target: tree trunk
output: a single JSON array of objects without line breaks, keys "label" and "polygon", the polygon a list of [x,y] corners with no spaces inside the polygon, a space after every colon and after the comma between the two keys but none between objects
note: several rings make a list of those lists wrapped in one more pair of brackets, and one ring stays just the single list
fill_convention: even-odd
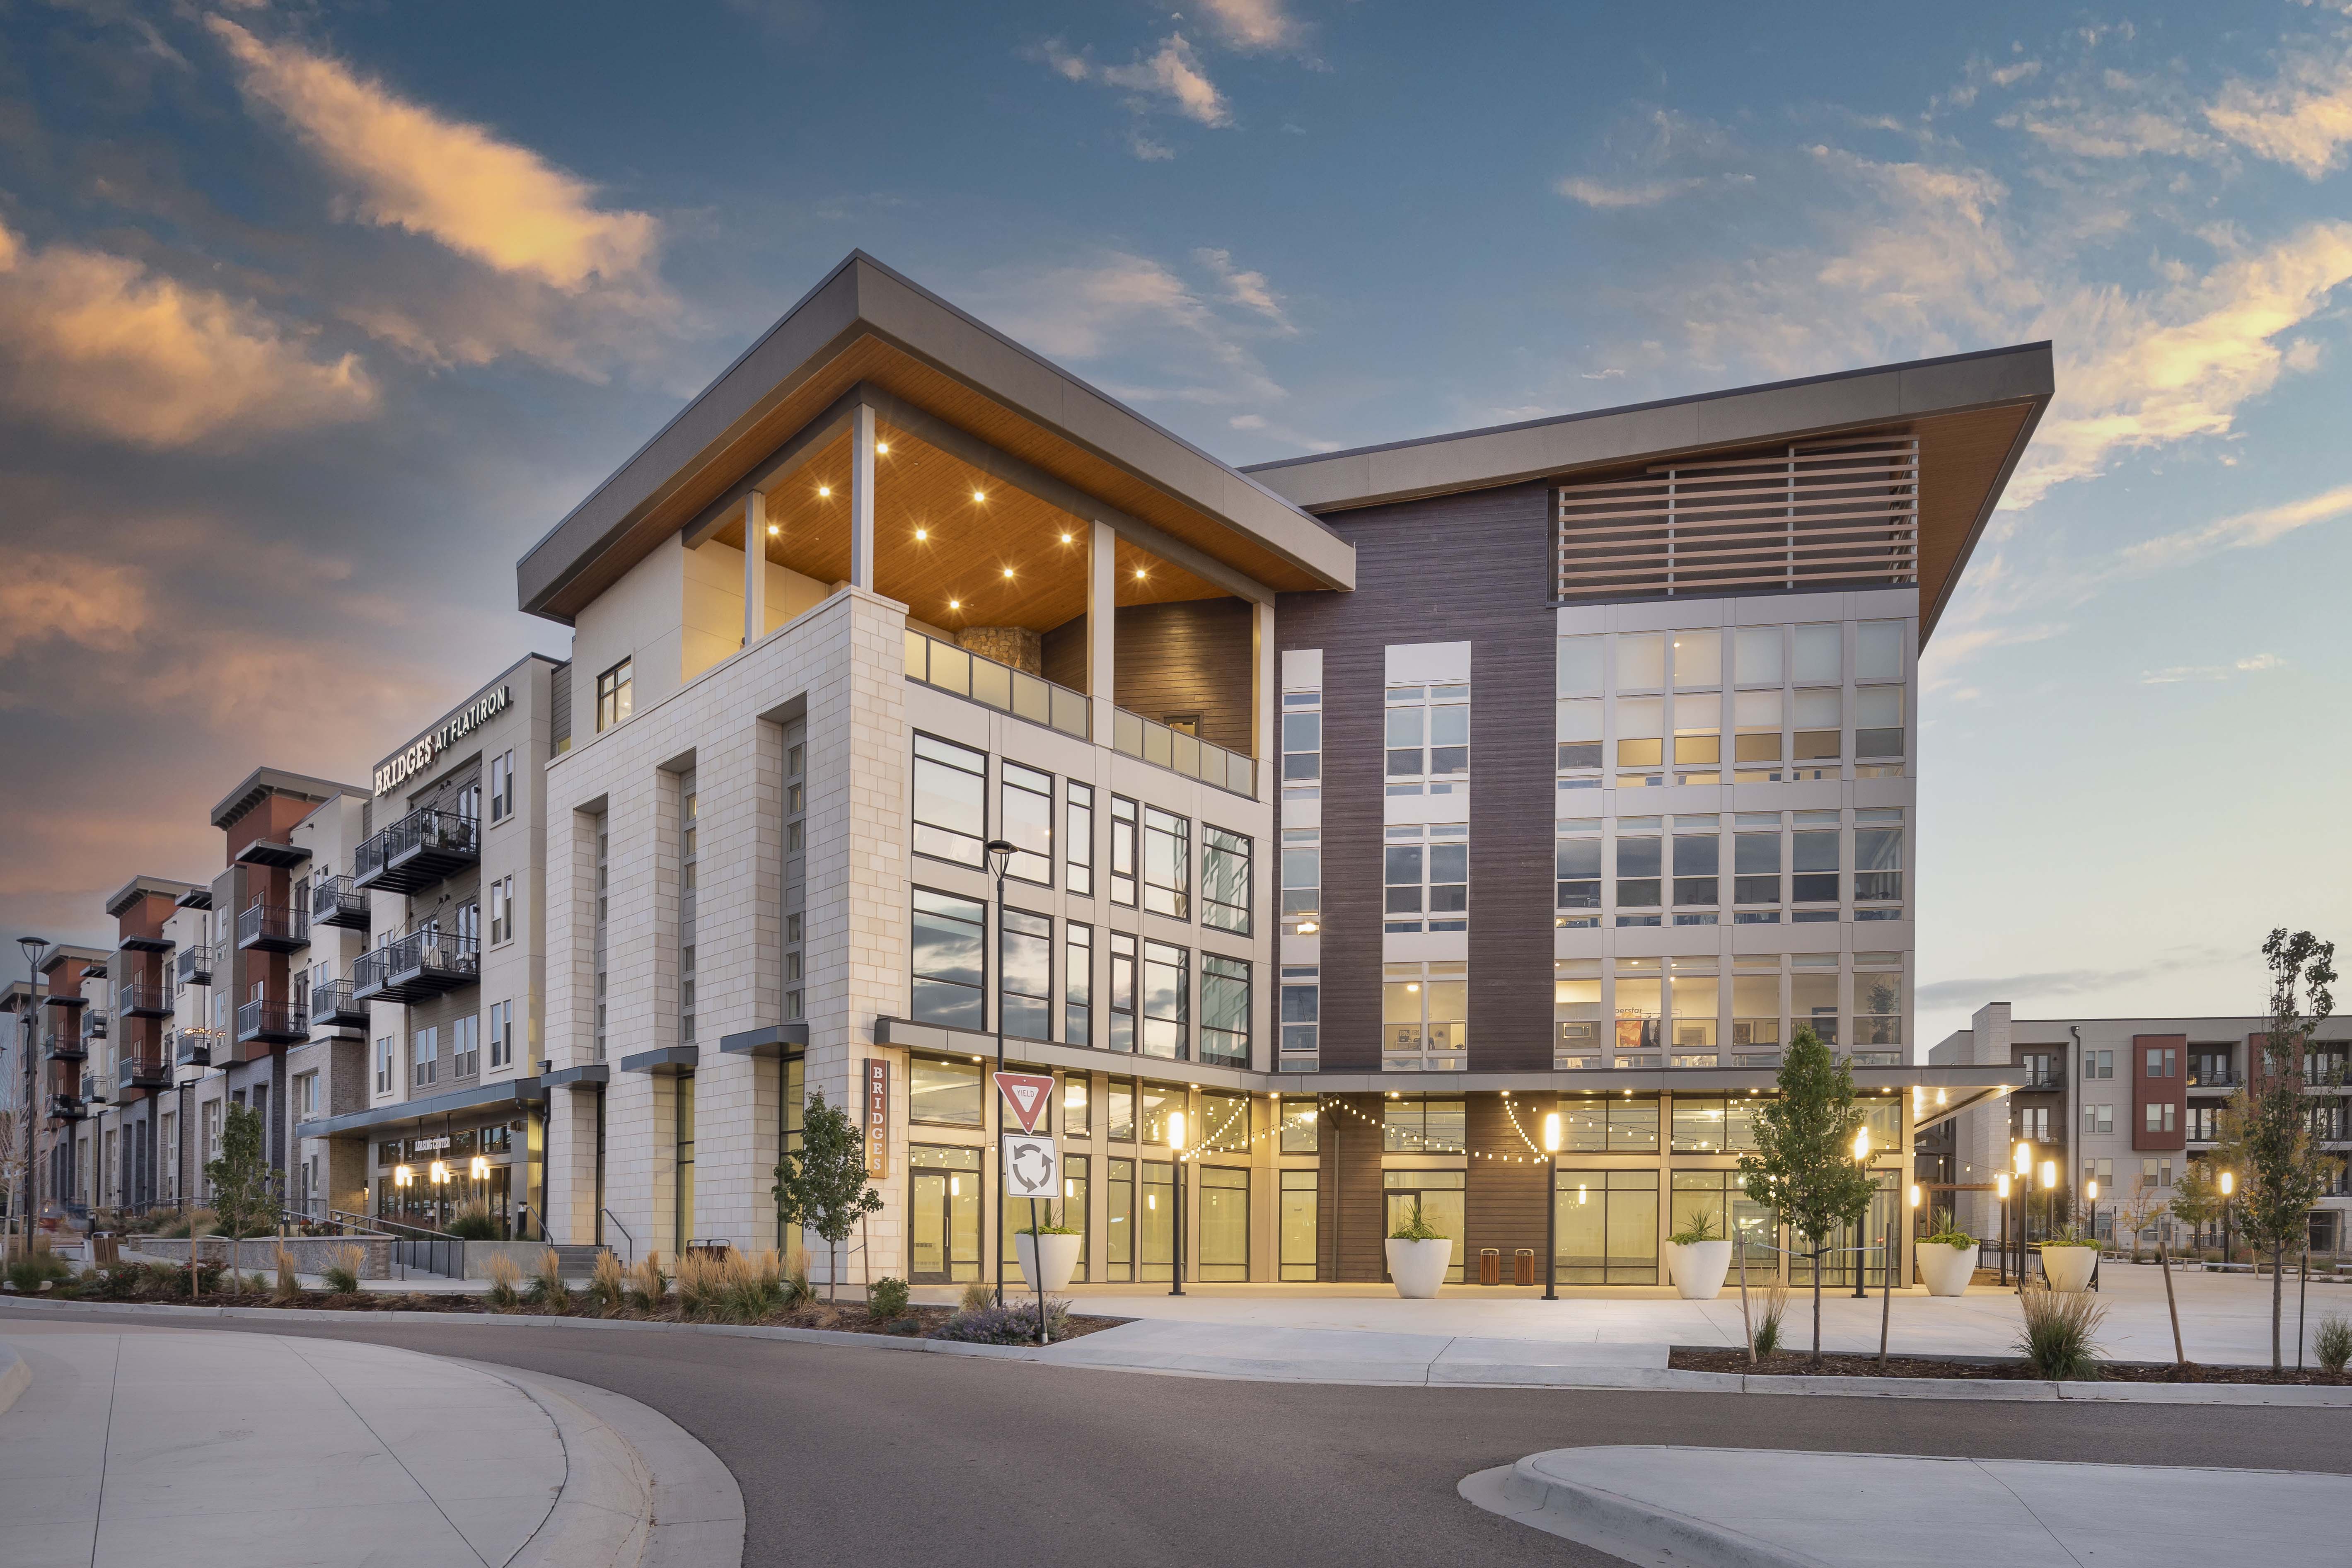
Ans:
[{"label": "tree trunk", "polygon": [[2180,1331],[2176,1300],[2169,1271],[2168,1247],[2163,1231],[2159,1230],[2157,1238],[2157,1249],[2165,1289],[2173,1337],[2175,1341],[2177,1364],[2184,1368],[2187,1364]]},{"label": "tree trunk", "polygon": [[1821,1264],[1825,1249],[1817,1248],[1813,1256],[1811,1363],[1818,1368],[1822,1358],[1821,1303],[1822,1300]]},{"label": "tree trunk", "polygon": [[2283,1316],[2283,1240],[2274,1242],[2273,1251],[2273,1371],[2282,1371],[2281,1333]]},{"label": "tree trunk", "polygon": [[828,1237],[828,1300],[837,1301],[839,1244]]}]

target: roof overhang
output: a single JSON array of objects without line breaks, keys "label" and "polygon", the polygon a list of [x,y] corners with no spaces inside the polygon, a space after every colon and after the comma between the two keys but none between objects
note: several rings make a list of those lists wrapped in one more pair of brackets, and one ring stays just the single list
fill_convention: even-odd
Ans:
[{"label": "roof overhang", "polygon": [[295,1134],[300,1138],[319,1138],[424,1125],[457,1112],[511,1108],[520,1109],[543,1104],[547,1096],[540,1079],[527,1077],[490,1083],[420,1100],[399,1102],[298,1124]]},{"label": "roof overhang", "polygon": [[521,558],[517,568],[519,604],[527,612],[566,623],[667,536],[688,528],[850,390],[866,382],[1046,475],[1201,551],[1274,590],[1353,587],[1354,548],[1300,508],[860,252],[855,252]]},{"label": "roof overhang", "polygon": [[1698,452],[1870,431],[1909,430],[1921,443],[1920,569],[1921,640],[1925,642],[2054,392],[2052,345],[2043,342],[1567,416],[1252,466],[1244,471],[1309,511],[1323,513],[1617,468]]},{"label": "roof overhang", "polygon": [[367,792],[356,786],[264,766],[256,770],[228,793],[213,809],[211,826],[224,830],[273,795],[286,795],[319,805],[340,794],[365,798]]},{"label": "roof overhang", "polygon": [[200,884],[142,875],[134,877],[107,898],[104,908],[110,917],[118,918],[143,898],[152,896],[163,898],[180,907],[209,907],[209,891],[205,890],[205,901],[203,905],[192,906],[185,902],[189,896],[200,890]]}]

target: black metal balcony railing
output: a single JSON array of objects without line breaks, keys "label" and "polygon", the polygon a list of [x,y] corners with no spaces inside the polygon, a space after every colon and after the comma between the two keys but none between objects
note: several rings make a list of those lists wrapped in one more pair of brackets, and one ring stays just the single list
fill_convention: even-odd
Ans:
[{"label": "black metal balcony railing", "polygon": [[108,1037],[110,1024],[110,1014],[105,1008],[93,1007],[87,1010],[83,1016],[85,1039],[102,1039]]},{"label": "black metal balcony railing", "polygon": [[204,1068],[211,1066],[213,1061],[213,1049],[219,1037],[213,1031],[203,1029],[181,1030],[174,1036],[172,1044],[172,1057],[175,1066]]},{"label": "black metal balcony railing", "polygon": [[2028,1071],[2020,1088],[2030,1089],[2056,1089],[2064,1088],[2065,1075],[2062,1069],[2037,1069]]},{"label": "black metal balcony railing", "polygon": [[306,1041],[310,1033],[307,1011],[299,1003],[256,999],[238,1007],[236,1037],[239,1043],[289,1044]]},{"label": "black metal balcony railing", "polygon": [[314,924],[364,931],[372,924],[368,893],[356,886],[351,877],[337,876],[319,879],[312,883],[310,917]]},{"label": "black metal balcony railing", "polygon": [[352,980],[343,979],[313,985],[310,994],[310,1017],[313,1027],[322,1027],[367,1024],[369,1016],[367,1005],[354,998]]},{"label": "black metal balcony railing", "polygon": [[474,938],[428,931],[418,931],[389,942],[355,960],[351,979],[354,1001],[421,1002],[479,981],[478,944]]},{"label": "black metal balcony railing", "polygon": [[2207,1069],[2200,1068],[2192,1063],[2187,1078],[2187,1087],[2194,1089],[2213,1088],[2236,1088],[2239,1081],[2237,1075],[2226,1066]]},{"label": "black metal balcony railing", "polygon": [[309,945],[308,911],[299,909],[256,904],[239,912],[237,920],[237,945],[240,950],[269,952],[294,952]]},{"label": "black metal balcony railing", "polygon": [[118,1088],[123,1091],[166,1087],[170,1082],[170,1068],[163,1059],[124,1056],[118,1064]]},{"label": "black metal balcony railing", "polygon": [[212,960],[210,947],[204,943],[194,943],[179,951],[176,956],[177,979],[184,985],[210,985],[212,982]]},{"label": "black metal balcony railing", "polygon": [[124,1017],[161,1017],[169,1016],[173,1011],[171,999],[163,985],[131,981],[120,986],[117,993],[118,1011]]},{"label": "black metal balcony railing", "polygon": [[45,1058],[51,1060],[76,1061],[85,1060],[89,1052],[82,1037],[69,1032],[52,1032],[43,1037]]},{"label": "black metal balcony railing", "polygon": [[478,861],[478,821],[473,817],[427,809],[415,811],[361,843],[354,856],[353,885],[359,889],[415,893]]},{"label": "black metal balcony railing", "polygon": [[49,1096],[48,1111],[51,1118],[67,1121],[76,1121],[87,1119],[87,1105],[79,1097],[59,1093]]}]

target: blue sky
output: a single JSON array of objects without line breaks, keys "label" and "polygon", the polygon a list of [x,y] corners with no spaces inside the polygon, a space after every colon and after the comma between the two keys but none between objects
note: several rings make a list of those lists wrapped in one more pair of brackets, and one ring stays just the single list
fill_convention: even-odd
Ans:
[{"label": "blue sky", "polygon": [[102,937],[98,898],[135,871],[200,875],[217,861],[206,808],[257,762],[349,778],[506,658],[565,639],[513,612],[513,557],[845,252],[862,247],[1235,463],[2034,338],[2055,341],[2060,396],[1927,658],[1922,752],[1920,1037],[1930,1043],[1986,999],[2040,1015],[2253,1011],[2262,1000],[2258,942],[2273,923],[2349,934],[2341,804],[2347,770],[2347,303],[2352,303],[2352,22],[2342,5],[2243,4],[2231,8],[1444,6],[1233,0],[1200,6],[852,6],[830,0],[642,6],[0,3],[0,927]]}]

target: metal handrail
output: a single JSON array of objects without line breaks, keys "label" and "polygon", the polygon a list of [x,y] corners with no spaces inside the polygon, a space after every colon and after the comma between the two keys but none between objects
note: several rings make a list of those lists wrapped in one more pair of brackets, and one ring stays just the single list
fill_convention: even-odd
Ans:
[{"label": "metal handrail", "polygon": [[608,1208],[599,1210],[603,1217],[611,1222],[621,1233],[628,1244],[629,1251],[627,1261],[633,1265],[634,1259],[634,1237]]}]

